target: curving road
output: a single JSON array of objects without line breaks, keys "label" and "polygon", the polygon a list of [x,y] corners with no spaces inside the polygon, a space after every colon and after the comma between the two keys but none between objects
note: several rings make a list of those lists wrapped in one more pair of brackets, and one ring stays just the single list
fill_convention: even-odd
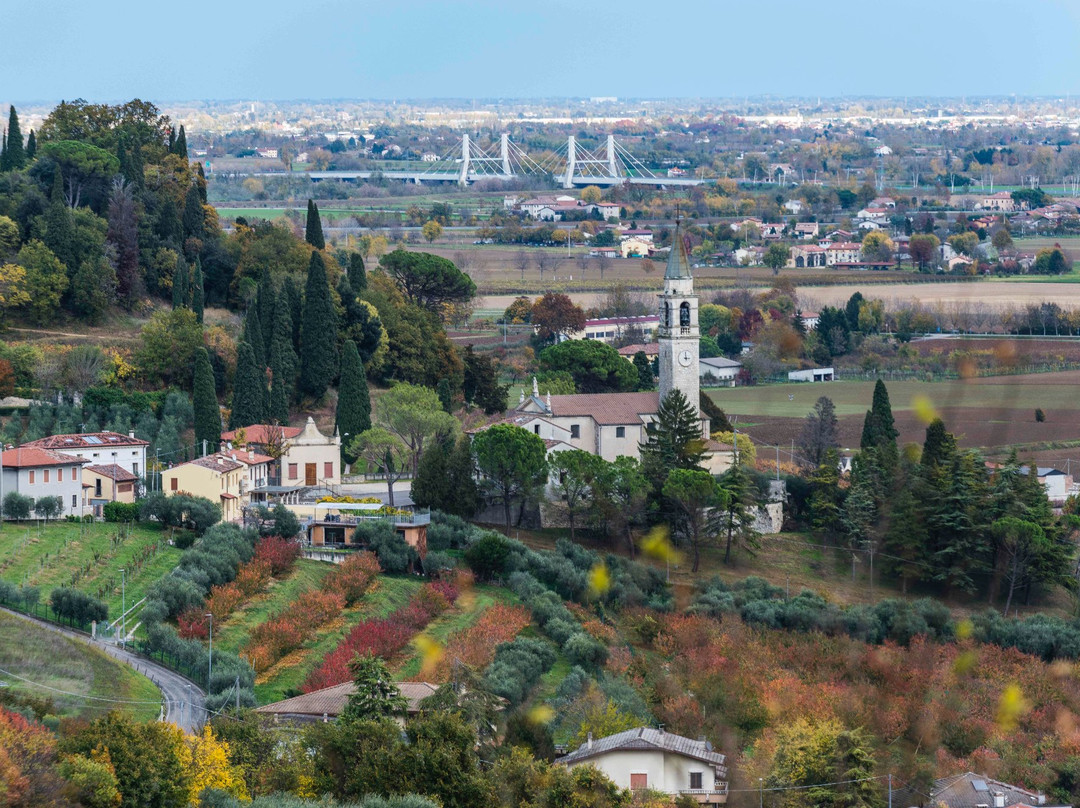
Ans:
[{"label": "curving road", "polygon": [[51,623],[0,607],[4,612],[36,624],[40,627],[80,641],[99,649],[150,679],[161,691],[165,707],[165,720],[175,724],[188,734],[196,732],[202,725],[205,712],[204,701],[205,695],[203,690],[181,675],[158,664],[112,644],[92,639],[86,634],[58,626]]}]

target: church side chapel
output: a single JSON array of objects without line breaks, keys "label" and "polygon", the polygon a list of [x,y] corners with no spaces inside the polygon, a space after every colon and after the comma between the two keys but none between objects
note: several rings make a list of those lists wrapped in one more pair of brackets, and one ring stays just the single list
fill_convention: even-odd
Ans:
[{"label": "church side chapel", "polygon": [[[689,402],[699,403],[700,390],[698,298],[694,291],[689,259],[680,220],[677,220],[660,299],[660,325],[657,337],[659,349],[659,390],[652,392],[552,395],[540,391],[534,378],[532,395],[523,398],[505,421],[534,432],[547,442],[549,452],[572,448],[590,452],[610,462],[623,455],[640,459],[640,444],[647,440],[647,425],[655,419],[661,401],[673,390],[680,390]],[[733,448],[711,440],[709,418],[699,411],[706,450],[703,466],[714,474],[724,473],[734,462]]]}]

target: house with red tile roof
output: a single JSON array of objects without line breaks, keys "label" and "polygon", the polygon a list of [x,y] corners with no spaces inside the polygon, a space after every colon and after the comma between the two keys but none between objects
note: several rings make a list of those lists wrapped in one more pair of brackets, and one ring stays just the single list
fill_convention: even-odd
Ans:
[{"label": "house with red tile roof", "polygon": [[138,477],[145,475],[147,467],[146,454],[149,442],[135,437],[134,431],[126,435],[110,431],[101,432],[62,434],[54,435],[26,443],[23,447],[32,447],[56,451],[73,457],[82,458],[95,465],[118,465]]},{"label": "house with red tile roof", "polygon": [[3,495],[13,492],[38,500],[44,497],[59,497],[62,502],[61,516],[83,516],[82,467],[90,461],[56,451],[31,446],[3,450],[0,454],[0,464]]},{"label": "house with red tile roof", "polygon": [[116,463],[107,465],[88,465],[83,468],[82,477],[82,485],[84,497],[84,507],[98,517],[102,516],[104,505],[110,502],[135,503],[137,476]]}]

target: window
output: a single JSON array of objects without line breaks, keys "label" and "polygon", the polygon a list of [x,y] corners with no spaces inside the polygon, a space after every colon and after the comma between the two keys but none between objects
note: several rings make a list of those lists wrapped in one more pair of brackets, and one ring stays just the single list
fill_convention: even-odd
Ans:
[{"label": "window", "polygon": [[139,466],[137,462],[132,463],[132,471],[137,477],[139,473]]},{"label": "window", "polygon": [[288,478],[292,480],[298,479],[298,464],[294,463],[288,463]]},{"label": "window", "polygon": [[616,438],[625,438],[625,427],[619,425],[616,429]]},{"label": "window", "polygon": [[630,786],[631,790],[644,790],[648,788],[648,781],[646,773],[631,773],[630,778]]},{"label": "window", "polygon": [[95,481],[95,497],[100,498],[102,495],[102,481],[99,477]]},{"label": "window", "polygon": [[43,472],[43,482],[47,484],[50,482],[50,470],[46,469]]},{"label": "window", "polygon": [[540,433],[540,426],[539,424],[535,424],[533,428],[534,430],[534,434],[539,435]]},{"label": "window", "polygon": [[689,788],[692,790],[703,790],[703,777],[702,772],[690,772],[689,777]]},{"label": "window", "polygon": [[75,510],[78,506],[77,495],[73,494],[72,497],[72,503],[71,507]]},{"label": "window", "polygon": [[57,469],[57,482],[62,482],[63,480],[63,468],[61,467]]},{"label": "window", "polygon": [[173,477],[170,481],[170,491],[178,491],[178,478]]},{"label": "window", "polygon": [[575,424],[570,427],[571,438],[574,439],[580,438],[580,425]]},{"label": "window", "polygon": [[684,302],[680,304],[680,327],[686,327],[690,326],[690,306],[688,302]]},{"label": "window", "polygon": [[28,484],[32,485],[35,484],[35,471],[31,469],[28,473]]},{"label": "window", "polygon": [[324,462],[324,478],[331,478],[334,476],[333,469],[333,461],[329,462]]}]

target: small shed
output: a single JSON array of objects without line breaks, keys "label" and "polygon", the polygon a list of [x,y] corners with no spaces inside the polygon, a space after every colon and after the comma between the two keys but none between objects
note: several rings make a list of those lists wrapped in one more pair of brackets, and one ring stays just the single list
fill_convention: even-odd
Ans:
[{"label": "small shed", "polygon": [[798,382],[825,382],[834,381],[835,377],[834,367],[829,367],[825,368],[813,368],[802,370],[788,372],[788,380]]}]

